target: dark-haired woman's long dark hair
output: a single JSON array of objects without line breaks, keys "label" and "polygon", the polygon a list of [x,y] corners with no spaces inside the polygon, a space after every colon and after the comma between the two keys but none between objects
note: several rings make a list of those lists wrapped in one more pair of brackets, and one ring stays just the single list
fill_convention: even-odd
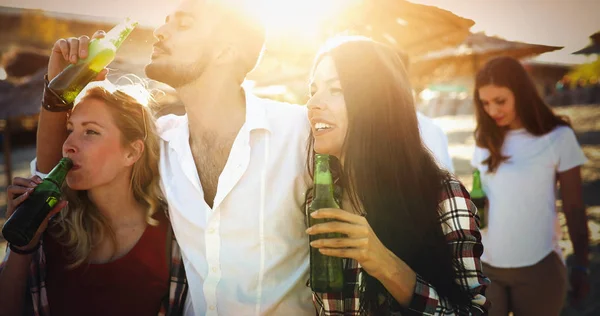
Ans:
[{"label": "dark-haired woman's long dark hair", "polygon": [[[342,85],[348,116],[348,128],[343,151],[345,152],[343,168],[337,159],[332,163],[334,173],[340,176],[339,184],[347,192],[355,209],[362,209],[374,232],[385,246],[405,262],[417,273],[433,285],[441,297],[446,298],[459,310],[467,311],[470,304],[471,294],[456,282],[456,269],[464,271],[462,264],[453,258],[453,253],[444,236],[440,222],[438,205],[443,188],[444,181],[450,178],[449,174],[438,166],[431,154],[422,143],[410,85],[403,65],[395,51],[381,44],[366,39],[348,41],[321,53],[317,58],[315,66],[323,56],[332,56]],[[377,279],[365,273],[365,291],[361,291],[361,310],[369,312],[377,311],[378,295],[385,293],[384,287]],[[313,149],[309,147],[308,166],[312,166]],[[313,144],[312,138],[308,146]]]},{"label": "dark-haired woman's long dark hair", "polygon": [[510,57],[498,57],[491,60],[478,71],[475,82],[474,99],[477,124],[475,131],[475,137],[477,146],[488,149],[491,156],[482,162],[488,166],[488,172],[495,172],[500,164],[510,158],[502,155],[502,149],[507,129],[498,127],[495,122],[485,111],[479,95],[479,89],[487,85],[493,85],[508,88],[514,95],[516,113],[524,127],[529,133],[538,136],[545,135],[558,126],[571,126],[567,118],[554,114],[552,110],[542,99],[528,73],[518,60]]}]

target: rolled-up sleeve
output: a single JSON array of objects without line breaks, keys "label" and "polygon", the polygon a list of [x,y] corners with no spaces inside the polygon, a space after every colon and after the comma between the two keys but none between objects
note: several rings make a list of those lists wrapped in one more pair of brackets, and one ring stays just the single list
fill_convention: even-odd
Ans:
[{"label": "rolled-up sleeve", "polygon": [[46,177],[47,177],[48,174],[42,173],[37,170],[37,157],[33,159],[30,164],[30,171],[32,176],[36,175],[43,179]]}]

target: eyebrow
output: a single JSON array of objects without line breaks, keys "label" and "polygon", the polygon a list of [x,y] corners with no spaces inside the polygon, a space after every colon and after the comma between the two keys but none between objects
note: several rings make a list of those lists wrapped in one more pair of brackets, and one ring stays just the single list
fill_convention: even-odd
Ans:
[{"label": "eyebrow", "polygon": [[[79,124],[82,126],[90,125],[91,124],[96,125],[102,128],[104,128],[104,126],[95,121],[85,121]],[[68,122],[67,120],[67,125],[73,125],[73,122],[69,120]]]},{"label": "eyebrow", "polygon": [[[178,18],[180,19],[186,17],[194,18],[192,17],[194,16],[190,13],[182,11],[177,11],[172,14],[172,15],[174,18]],[[168,15],[165,20],[165,23],[168,23],[170,19],[171,15]]]},{"label": "eyebrow", "polygon": [[[339,78],[337,77],[332,77],[334,78],[330,78],[326,80],[325,81],[326,86],[328,84],[329,84],[339,81]],[[311,86],[314,86],[315,85],[314,80],[312,83],[311,81]]]}]

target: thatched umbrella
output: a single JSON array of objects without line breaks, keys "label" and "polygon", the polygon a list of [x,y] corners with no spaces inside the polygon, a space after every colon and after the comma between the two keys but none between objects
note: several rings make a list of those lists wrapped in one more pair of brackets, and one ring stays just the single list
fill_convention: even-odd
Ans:
[{"label": "thatched umbrella", "polygon": [[572,53],[573,54],[589,55],[594,54],[600,54],[600,31],[599,31],[591,35],[590,36],[591,44],[577,51]]},{"label": "thatched umbrella", "polygon": [[421,55],[429,51],[441,49],[445,47],[456,45],[463,41],[469,34],[470,27],[474,25],[474,21],[459,16],[449,11],[433,6],[418,4],[402,0],[361,0],[340,15],[339,19],[333,20],[331,24],[334,30],[350,30],[359,34],[369,36],[379,41],[392,45],[412,57]]},{"label": "thatched umbrella", "polygon": [[563,49],[561,47],[542,45],[511,41],[506,40],[498,37],[488,36],[483,33],[476,33],[470,35],[462,44],[437,51],[432,52],[414,60],[411,64],[411,76],[416,83],[428,82],[434,79],[442,80],[463,77],[474,77],[477,71],[489,60],[495,57],[502,56],[510,56],[519,59],[531,57],[539,55],[543,53]]}]

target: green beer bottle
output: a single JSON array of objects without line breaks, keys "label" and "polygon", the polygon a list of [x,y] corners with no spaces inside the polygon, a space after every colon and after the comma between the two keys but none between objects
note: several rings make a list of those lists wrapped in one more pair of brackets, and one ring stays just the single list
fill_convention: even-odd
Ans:
[{"label": "green beer bottle", "polygon": [[33,190],[28,198],[21,204],[17,208],[4,225],[2,229],[2,233],[5,239],[10,243],[16,246],[21,247],[28,245],[34,237],[38,229],[52,209],[58,202],[61,196],[61,187],[65,179],[68,172],[72,166],[72,161],[68,158],[62,158],[43,181]]},{"label": "green beer bottle", "polygon": [[117,50],[137,25],[137,23],[127,18],[124,22],[116,26],[108,32],[104,38],[97,39],[95,38],[90,41],[87,58],[80,60],[75,64],[68,65],[65,69],[49,82],[48,88],[58,96],[66,104],[71,104],[87,84],[92,80],[107,66],[114,60]]},{"label": "green beer bottle", "polygon": [[487,197],[481,186],[480,171],[476,169],[473,172],[473,181],[472,190],[470,194],[471,199],[477,208],[477,212],[480,219],[480,229],[485,228],[487,220],[485,214],[485,206]]},{"label": "green beer bottle", "polygon": [[[327,256],[320,253],[317,248],[310,247],[310,285],[313,291],[318,292],[339,292],[343,290],[344,283],[343,268],[343,258]],[[329,155],[317,154],[315,158],[316,162],[314,178],[314,198],[309,207],[309,213],[324,208],[340,208],[334,199],[333,190],[333,181],[329,166]],[[322,238],[343,238],[344,236],[338,233],[327,233],[329,234],[310,235],[310,241],[316,240]],[[315,219],[308,215],[309,222],[309,226],[330,221],[330,219]]]}]

